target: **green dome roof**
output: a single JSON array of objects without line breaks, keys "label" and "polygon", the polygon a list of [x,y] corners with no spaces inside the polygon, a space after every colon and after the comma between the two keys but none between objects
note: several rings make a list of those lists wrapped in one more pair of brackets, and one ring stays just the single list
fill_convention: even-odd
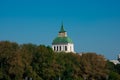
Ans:
[{"label": "green dome roof", "polygon": [[69,43],[73,43],[71,39],[68,37],[56,37],[53,41],[52,45],[53,44],[62,44]]}]

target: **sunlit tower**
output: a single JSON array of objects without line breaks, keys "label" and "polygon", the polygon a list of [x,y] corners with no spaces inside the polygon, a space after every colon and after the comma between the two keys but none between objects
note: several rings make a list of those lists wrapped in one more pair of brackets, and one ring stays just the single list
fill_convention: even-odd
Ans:
[{"label": "sunlit tower", "polygon": [[67,35],[67,33],[64,29],[64,27],[62,23],[61,28],[59,32],[57,37],[53,40],[52,45],[52,49],[56,52],[74,52],[74,46],[73,42]]}]

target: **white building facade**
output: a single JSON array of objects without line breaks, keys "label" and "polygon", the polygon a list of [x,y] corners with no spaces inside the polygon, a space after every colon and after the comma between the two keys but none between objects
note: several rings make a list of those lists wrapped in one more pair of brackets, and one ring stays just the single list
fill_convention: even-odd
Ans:
[{"label": "white building facade", "polygon": [[62,24],[61,29],[59,32],[58,37],[55,38],[52,43],[52,49],[56,52],[73,52],[74,54],[74,46],[73,42],[67,35],[67,33],[64,29],[63,25]]},{"label": "white building facade", "polygon": [[110,60],[111,63],[112,61],[115,65],[120,64],[120,54],[118,54],[118,59],[116,60]]}]

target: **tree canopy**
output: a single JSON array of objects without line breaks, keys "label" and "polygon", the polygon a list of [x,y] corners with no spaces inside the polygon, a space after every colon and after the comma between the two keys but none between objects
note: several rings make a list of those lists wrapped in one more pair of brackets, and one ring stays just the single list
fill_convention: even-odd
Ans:
[{"label": "tree canopy", "polygon": [[[81,55],[72,53],[68,53],[60,52],[58,53],[53,51],[51,47],[43,45],[28,44],[24,44],[20,45],[14,42],[4,41],[0,41],[0,80],[22,80],[26,78],[31,78],[34,80],[60,80],[58,79],[65,80],[107,80],[105,79],[113,80],[117,79],[118,80],[120,79],[119,77],[120,71],[120,65],[116,65],[116,66],[105,59],[104,56],[96,54],[97,53],[85,53]],[[111,79],[107,78],[110,77]]]}]

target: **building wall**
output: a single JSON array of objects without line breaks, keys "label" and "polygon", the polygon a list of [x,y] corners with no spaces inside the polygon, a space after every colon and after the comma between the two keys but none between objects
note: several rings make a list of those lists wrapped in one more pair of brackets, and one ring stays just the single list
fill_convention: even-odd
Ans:
[{"label": "building wall", "polygon": [[67,37],[67,32],[63,32],[65,33],[60,33],[59,32],[58,37]]},{"label": "building wall", "polygon": [[52,45],[52,49],[57,52],[74,52],[74,44],[70,43],[66,44],[58,44]]}]

